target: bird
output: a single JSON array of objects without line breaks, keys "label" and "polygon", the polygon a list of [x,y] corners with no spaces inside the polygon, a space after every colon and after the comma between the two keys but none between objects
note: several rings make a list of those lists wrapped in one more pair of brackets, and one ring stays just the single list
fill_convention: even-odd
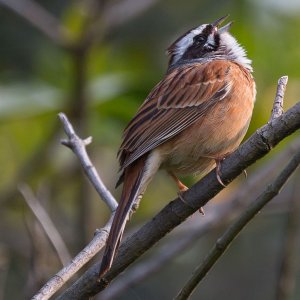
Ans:
[{"label": "bird", "polygon": [[177,39],[167,50],[169,61],[167,71],[164,77],[152,90],[140,107],[123,132],[123,139],[118,154],[120,165],[120,176],[116,186],[124,183],[119,203],[115,213],[107,241],[99,272],[99,278],[102,278],[111,267],[122,237],[126,223],[132,211],[136,209],[145,191],[147,186],[159,169],[165,169],[175,181],[178,187],[180,198],[184,200],[183,192],[188,189],[177,177],[198,174],[205,175],[216,166],[216,175],[220,184],[224,185],[221,179],[221,162],[238,147],[247,132],[252,115],[256,94],[256,87],[252,72],[251,60],[247,56],[245,49],[241,46],[229,31],[233,22],[220,26],[228,16],[228,14],[211,23],[201,25],[188,31]]}]

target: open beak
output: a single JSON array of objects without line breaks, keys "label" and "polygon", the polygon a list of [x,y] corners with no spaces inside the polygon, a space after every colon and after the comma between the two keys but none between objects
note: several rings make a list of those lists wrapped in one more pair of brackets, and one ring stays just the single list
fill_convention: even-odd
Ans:
[{"label": "open beak", "polygon": [[[229,14],[228,14],[224,16],[211,23],[211,25],[214,27],[218,27],[221,23],[222,25],[223,21],[229,17]],[[228,32],[230,28],[233,23],[232,21],[228,23],[222,27],[218,29],[218,31],[219,33]]]}]

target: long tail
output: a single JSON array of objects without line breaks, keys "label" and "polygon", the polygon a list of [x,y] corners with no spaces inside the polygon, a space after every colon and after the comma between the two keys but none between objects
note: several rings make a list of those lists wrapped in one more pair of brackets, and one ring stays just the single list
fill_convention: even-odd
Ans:
[{"label": "long tail", "polygon": [[110,269],[117,250],[119,246],[129,213],[133,204],[141,192],[141,187],[145,166],[146,157],[142,157],[125,169],[124,178],[124,183],[120,201],[114,217],[113,221],[107,242],[101,265],[100,270],[99,276],[101,277]]}]

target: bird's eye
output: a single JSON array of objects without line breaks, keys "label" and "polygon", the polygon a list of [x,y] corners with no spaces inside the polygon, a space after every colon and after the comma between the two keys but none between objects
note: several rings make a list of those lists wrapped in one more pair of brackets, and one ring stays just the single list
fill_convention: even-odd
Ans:
[{"label": "bird's eye", "polygon": [[202,35],[198,35],[196,36],[195,36],[193,40],[194,44],[198,45],[204,43],[206,41],[206,37]]}]

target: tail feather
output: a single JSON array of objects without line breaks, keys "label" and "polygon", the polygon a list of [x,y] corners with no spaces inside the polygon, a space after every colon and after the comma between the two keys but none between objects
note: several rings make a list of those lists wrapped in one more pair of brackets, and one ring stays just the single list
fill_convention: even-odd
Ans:
[{"label": "tail feather", "polygon": [[131,165],[126,168],[124,174],[124,184],[122,192],[120,201],[115,214],[109,235],[106,246],[101,265],[100,270],[99,276],[102,276],[110,269],[120,243],[127,220],[128,215],[133,204],[139,195],[140,193],[142,181],[145,165],[146,157],[144,156],[139,159]]}]

